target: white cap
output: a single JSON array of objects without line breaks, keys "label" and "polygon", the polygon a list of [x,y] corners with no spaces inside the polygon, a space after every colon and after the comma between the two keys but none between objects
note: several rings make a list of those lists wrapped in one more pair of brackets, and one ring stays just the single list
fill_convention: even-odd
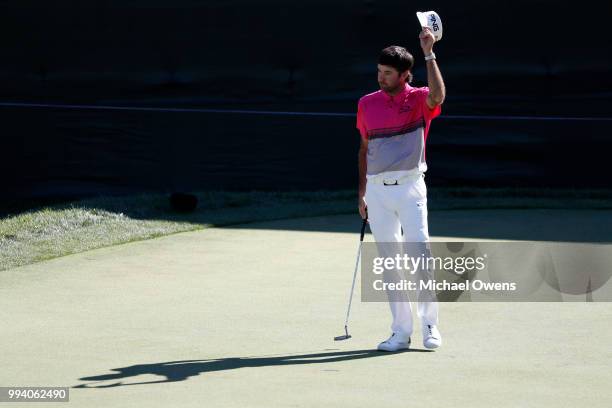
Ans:
[{"label": "white cap", "polygon": [[439,41],[442,37],[443,30],[442,26],[442,22],[438,14],[434,11],[427,11],[425,12],[417,12],[416,14],[419,21],[422,27],[429,27],[433,34],[436,41]]}]

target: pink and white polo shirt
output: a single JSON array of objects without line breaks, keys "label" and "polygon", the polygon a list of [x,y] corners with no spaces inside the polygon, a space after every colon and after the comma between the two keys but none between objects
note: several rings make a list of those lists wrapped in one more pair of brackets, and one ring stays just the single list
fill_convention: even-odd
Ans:
[{"label": "pink and white polo shirt", "polygon": [[429,91],[428,87],[415,88],[406,83],[405,88],[399,94],[392,96],[381,90],[366,95],[359,99],[357,118],[357,128],[363,138],[368,140],[367,163],[367,175],[372,176],[385,172],[416,173],[424,173],[427,169],[425,158],[425,146],[431,121],[441,113],[441,106],[430,109],[425,102]]}]

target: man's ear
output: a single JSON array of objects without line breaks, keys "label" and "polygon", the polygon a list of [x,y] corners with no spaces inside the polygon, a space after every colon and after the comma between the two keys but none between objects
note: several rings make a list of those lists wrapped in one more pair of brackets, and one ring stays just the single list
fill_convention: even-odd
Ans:
[{"label": "man's ear", "polygon": [[402,73],[401,72],[400,78],[406,82],[408,82],[408,78],[410,77],[410,72],[411,71],[407,70]]}]

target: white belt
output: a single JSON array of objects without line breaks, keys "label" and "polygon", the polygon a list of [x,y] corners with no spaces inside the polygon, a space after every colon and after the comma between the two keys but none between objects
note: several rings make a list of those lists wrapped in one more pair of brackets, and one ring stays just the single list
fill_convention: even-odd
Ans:
[{"label": "white belt", "polygon": [[400,177],[392,176],[388,176],[383,173],[378,175],[368,177],[367,180],[368,183],[388,185],[398,185],[405,184],[411,182],[417,181],[419,178],[424,177],[424,173],[417,173],[399,176]]}]

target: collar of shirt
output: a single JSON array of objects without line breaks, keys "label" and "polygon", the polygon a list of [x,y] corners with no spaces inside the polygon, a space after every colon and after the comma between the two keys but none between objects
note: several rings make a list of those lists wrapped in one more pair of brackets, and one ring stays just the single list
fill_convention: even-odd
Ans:
[{"label": "collar of shirt", "polygon": [[405,83],[405,86],[403,90],[402,90],[397,94],[393,96],[389,94],[385,91],[383,89],[382,93],[384,96],[386,102],[390,105],[396,104],[399,103],[404,100],[405,97],[411,87],[408,83]]}]

